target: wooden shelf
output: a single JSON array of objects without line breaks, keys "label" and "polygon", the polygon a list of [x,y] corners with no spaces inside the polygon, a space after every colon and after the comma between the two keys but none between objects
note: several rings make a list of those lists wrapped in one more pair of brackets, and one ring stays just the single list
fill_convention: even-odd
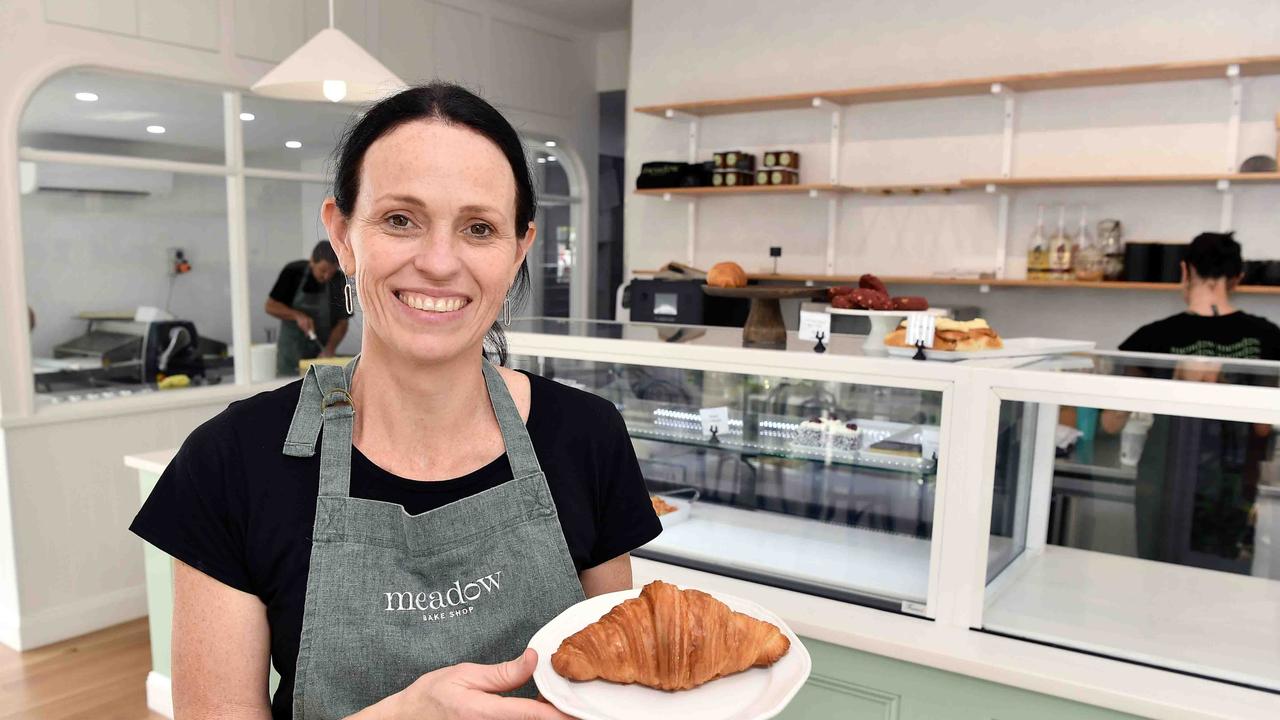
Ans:
[{"label": "wooden shelf", "polygon": [[1102,86],[1225,78],[1229,66],[1238,65],[1242,77],[1280,74],[1280,56],[1256,56],[1241,58],[1063,71],[963,79],[958,80],[822,90],[807,92],[641,106],[635,108],[636,112],[663,117],[669,111],[698,116],[810,108],[816,98],[843,105],[848,105],[990,94],[996,84],[1017,92],[1025,92]]},{"label": "wooden shelf", "polygon": [[855,186],[824,184],[812,184],[769,186],[709,187],[679,187],[673,188],[639,189],[634,192],[638,195],[662,197],[666,195],[679,196],[716,196],[766,194],[800,194],[812,192],[877,195],[902,195],[947,194],[954,192],[979,190],[982,186],[957,184],[892,185],[874,186]]},{"label": "wooden shelf", "polygon": [[1280,173],[1223,173],[1219,174],[1128,175],[1057,177],[985,178],[967,178],[960,181],[963,186],[974,189],[989,186],[1014,188],[1052,187],[1142,186],[1215,184],[1219,181],[1254,184],[1280,183]]},{"label": "wooden shelf", "polygon": [[[1019,279],[880,276],[881,280],[891,287],[895,285],[960,286],[975,286],[1058,289],[1092,289],[1169,292],[1179,290],[1181,286],[1177,283],[1132,282],[1116,281],[1060,281]],[[748,279],[763,282],[812,282],[816,284],[856,284],[861,275],[829,275],[749,273]],[[1280,295],[1280,286],[1240,286],[1234,292],[1247,294]],[[639,276],[656,275],[657,270],[633,270],[633,274]]]}]

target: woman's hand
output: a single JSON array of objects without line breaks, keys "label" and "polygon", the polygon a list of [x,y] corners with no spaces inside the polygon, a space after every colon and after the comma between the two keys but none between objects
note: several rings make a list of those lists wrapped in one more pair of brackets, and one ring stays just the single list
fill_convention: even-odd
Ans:
[{"label": "woman's hand", "polygon": [[[529,680],[537,664],[537,654],[531,649],[527,649],[518,659],[494,665],[466,663],[450,666],[425,674],[404,690],[371,707],[367,717],[382,720],[419,719],[446,720],[571,720],[570,716],[565,715],[549,704],[533,700],[500,696],[495,693],[513,691]],[[367,714],[361,713],[355,718],[364,718]]]}]

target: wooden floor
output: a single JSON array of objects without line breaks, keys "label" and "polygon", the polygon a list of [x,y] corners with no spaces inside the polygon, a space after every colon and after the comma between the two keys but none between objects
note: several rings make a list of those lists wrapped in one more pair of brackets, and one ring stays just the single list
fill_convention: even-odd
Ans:
[{"label": "wooden floor", "polygon": [[0,719],[47,720],[163,720],[162,716],[149,712],[146,706],[145,680],[151,665],[147,622],[145,618],[21,654],[0,646]]}]

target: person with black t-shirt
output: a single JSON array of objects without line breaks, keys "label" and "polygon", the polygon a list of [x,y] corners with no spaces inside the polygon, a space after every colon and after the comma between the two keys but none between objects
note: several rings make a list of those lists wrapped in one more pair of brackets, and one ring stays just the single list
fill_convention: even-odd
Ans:
[{"label": "person with black t-shirt", "polygon": [[300,360],[321,357],[333,357],[346,334],[352,310],[345,307],[344,296],[346,277],[339,269],[337,257],[329,241],[320,241],[313,249],[310,260],[299,260],[285,265],[273,286],[265,305],[265,312],[281,320],[277,345],[277,375],[298,375]]},{"label": "person with black t-shirt", "polygon": [[[661,533],[623,417],[606,399],[507,367],[502,327],[530,284],[526,257],[535,240],[536,199],[520,136],[494,107],[459,86],[435,83],[405,90],[374,105],[356,120],[339,149],[333,196],[325,200],[321,213],[343,270],[356,281],[362,315],[362,355],[345,368],[316,364],[302,380],[236,403],[192,433],[165,471],[130,529],[175,558],[172,673],[176,717],[386,719],[467,718],[567,720],[568,715],[533,699],[536,652],[526,648],[535,631],[583,598],[632,588],[630,552]],[[279,690],[268,698],[268,662],[280,673]]]},{"label": "person with black t-shirt", "polygon": [[[1266,456],[1271,426],[1188,417],[1157,415],[1149,429],[1137,470],[1135,502],[1138,557],[1249,574],[1253,544],[1253,513],[1261,462]],[[1230,294],[1242,278],[1243,266],[1241,248],[1230,233],[1201,233],[1190,243],[1181,265],[1186,311],[1140,328],[1120,345],[1120,350],[1183,356],[1170,371],[1134,370],[1144,375],[1193,382],[1222,382],[1222,362],[1205,359],[1280,360],[1280,328],[1263,318],[1245,313],[1232,304]],[[1120,433],[1129,418],[1128,412],[1104,411],[1099,421],[1105,432]],[[1256,378],[1231,378],[1234,383],[1258,382]]]},{"label": "person with black t-shirt", "polygon": [[1142,327],[1118,346],[1121,351],[1241,359],[1280,360],[1280,328],[1264,318],[1243,312],[1232,305],[1231,292],[1238,285],[1243,273],[1241,249],[1231,233],[1202,233],[1191,242],[1181,263],[1183,293],[1188,307],[1185,311]]}]

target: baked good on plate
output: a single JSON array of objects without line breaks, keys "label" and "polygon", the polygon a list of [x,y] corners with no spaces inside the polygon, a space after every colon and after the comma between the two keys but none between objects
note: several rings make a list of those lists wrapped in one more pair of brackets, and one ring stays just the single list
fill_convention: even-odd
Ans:
[{"label": "baked good on plate", "polygon": [[[935,324],[935,334],[932,349],[944,351],[972,351],[1001,349],[1003,345],[1001,338],[982,318],[968,321],[958,321],[939,317]],[[910,347],[906,341],[906,322],[904,321],[898,328],[886,335],[884,342],[885,346]]]},{"label": "baked good on plate", "polygon": [[730,288],[740,288],[748,286],[748,279],[746,273],[741,266],[733,262],[722,262],[714,265],[709,271],[707,277],[707,284],[713,287]]},{"label": "baked good on plate", "polygon": [[712,680],[751,668],[770,666],[788,652],[791,641],[774,625],[734,611],[705,592],[683,589],[659,580],[645,586],[638,597],[621,602],[598,621],[565,639],[551,658],[552,668],[560,675],[574,682],[601,679],[624,684],[634,683],[667,691],[691,689]]},{"label": "baked good on plate", "polygon": [[652,494],[649,496],[656,515],[661,516],[669,514],[677,510],[676,506],[669,503],[659,496]]}]

